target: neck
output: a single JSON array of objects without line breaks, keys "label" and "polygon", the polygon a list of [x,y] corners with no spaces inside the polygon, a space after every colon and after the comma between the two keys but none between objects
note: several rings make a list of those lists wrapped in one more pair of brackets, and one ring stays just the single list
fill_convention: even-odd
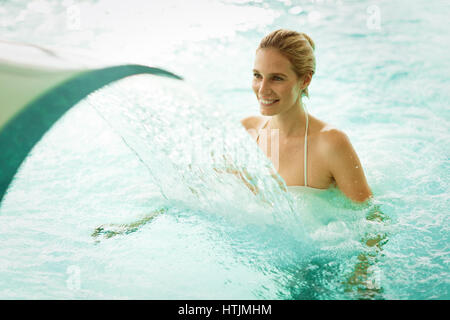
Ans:
[{"label": "neck", "polygon": [[303,136],[305,132],[306,124],[306,112],[303,103],[300,101],[299,103],[293,106],[285,112],[272,116],[269,123],[271,129],[279,129],[279,135],[284,137],[297,136]]}]

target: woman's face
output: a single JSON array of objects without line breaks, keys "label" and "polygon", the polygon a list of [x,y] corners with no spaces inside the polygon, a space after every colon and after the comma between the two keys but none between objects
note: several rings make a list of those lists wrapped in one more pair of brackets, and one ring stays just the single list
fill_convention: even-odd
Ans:
[{"label": "woman's face", "polygon": [[296,105],[300,105],[301,93],[301,82],[292,68],[291,62],[276,49],[272,48],[266,48],[257,50],[254,65],[253,74],[254,72],[252,87],[260,105],[261,114],[268,116],[279,114],[290,109]]}]

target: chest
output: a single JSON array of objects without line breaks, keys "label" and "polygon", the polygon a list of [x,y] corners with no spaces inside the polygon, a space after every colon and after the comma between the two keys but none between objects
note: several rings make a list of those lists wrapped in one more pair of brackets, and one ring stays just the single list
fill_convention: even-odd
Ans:
[{"label": "chest", "polygon": [[[306,169],[307,185],[311,187],[323,189],[328,188],[332,181],[331,175],[327,169],[327,165],[322,153],[319,139],[313,136],[308,138],[305,151],[305,145],[304,137],[285,139],[267,136],[257,142],[259,146],[271,161],[278,173],[285,181],[287,186],[301,185],[305,185],[305,171]],[[306,151],[306,163],[305,160],[305,153]]]}]

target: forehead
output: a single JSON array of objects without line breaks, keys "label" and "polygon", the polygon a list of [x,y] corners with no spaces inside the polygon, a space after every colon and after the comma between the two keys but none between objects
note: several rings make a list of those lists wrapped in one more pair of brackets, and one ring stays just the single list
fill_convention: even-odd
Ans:
[{"label": "forehead", "polygon": [[270,48],[261,49],[257,50],[254,63],[254,68],[260,72],[269,74],[272,73],[284,73],[288,75],[294,74],[291,62],[276,49]]}]

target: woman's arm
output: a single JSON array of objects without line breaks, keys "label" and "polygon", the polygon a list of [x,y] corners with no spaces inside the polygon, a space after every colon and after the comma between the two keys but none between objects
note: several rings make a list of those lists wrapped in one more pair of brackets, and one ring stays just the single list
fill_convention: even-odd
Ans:
[{"label": "woman's arm", "polygon": [[105,238],[110,238],[114,236],[124,234],[128,234],[137,231],[140,227],[153,220],[157,216],[167,211],[167,209],[165,208],[158,209],[160,210],[153,211],[141,219],[131,223],[127,224],[108,224],[97,227],[91,235],[93,238],[97,238],[102,235]]},{"label": "woman's arm", "polygon": [[232,174],[241,179],[245,184],[252,192],[252,193],[256,195],[259,191],[255,185],[249,182],[250,181],[252,180],[251,176],[245,168],[241,170],[239,170],[235,167],[229,167],[223,168],[225,169],[215,167],[213,170],[220,174],[225,173]]},{"label": "woman's arm", "polygon": [[345,133],[334,128],[327,133],[327,160],[329,169],[338,187],[347,197],[356,202],[363,202],[369,199],[373,195],[368,184],[360,161],[349,139]]},{"label": "woman's arm", "polygon": [[[381,280],[375,272],[377,268],[376,264],[385,244],[388,242],[388,234],[382,231],[374,235],[368,236],[361,239],[361,242],[370,247],[375,249],[368,252],[363,252],[357,256],[358,260],[352,273],[349,274],[346,282],[344,283],[346,292],[352,292],[355,288],[361,299],[374,299],[379,298],[383,291],[381,284]],[[388,225],[390,222],[390,218],[382,212],[378,205],[374,205],[371,209],[369,213],[366,217],[367,220]]]}]

